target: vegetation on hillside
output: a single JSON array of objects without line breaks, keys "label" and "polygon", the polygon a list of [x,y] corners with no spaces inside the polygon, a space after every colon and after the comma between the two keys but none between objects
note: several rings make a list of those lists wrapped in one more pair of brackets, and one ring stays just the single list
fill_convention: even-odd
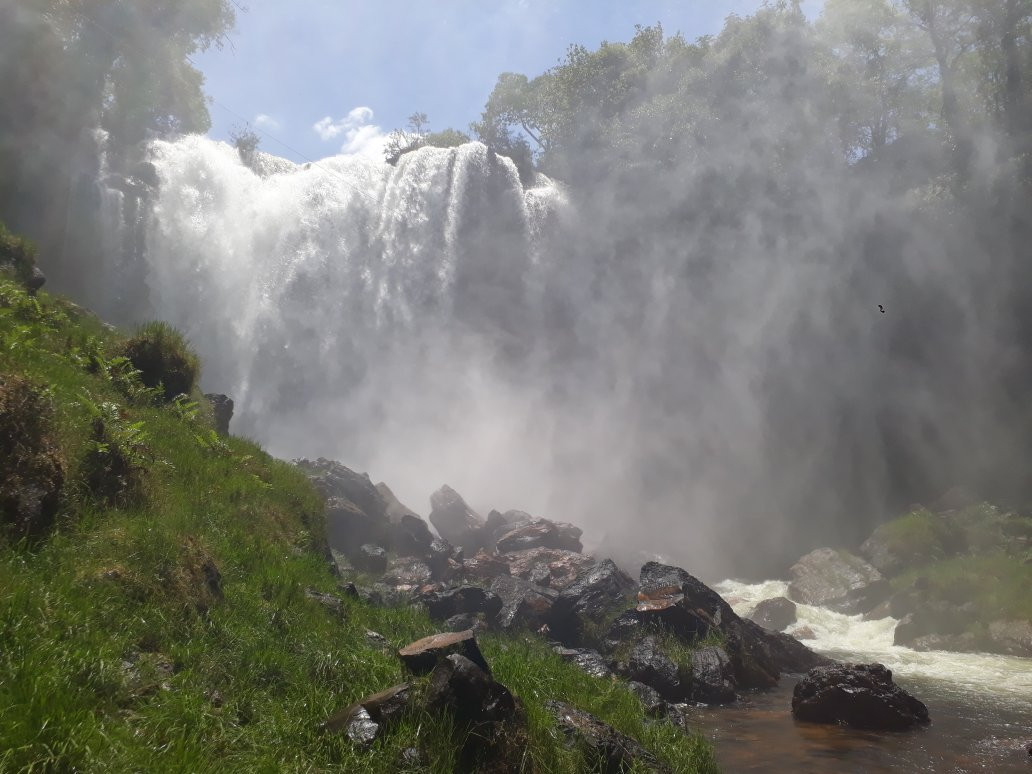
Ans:
[{"label": "vegetation on hillside", "polygon": [[[427,714],[416,700],[396,729],[365,752],[341,734],[319,733],[319,723],[354,701],[407,679],[393,649],[436,630],[424,613],[407,608],[375,608],[341,593],[327,563],[320,499],[298,468],[270,457],[249,440],[216,435],[192,377],[171,387],[186,351],[180,336],[166,326],[149,326],[129,341],[79,307],[44,293],[31,298],[10,273],[0,275],[0,673],[0,771],[452,771],[462,733],[444,716]],[[647,721],[639,701],[618,682],[595,679],[557,657],[539,637],[489,635],[481,643],[495,676],[525,702],[531,742],[519,767],[525,771],[572,772],[586,770],[581,750],[567,747],[544,703],[553,697],[572,702],[636,737],[676,771],[714,770],[709,746],[666,722]],[[402,765],[402,751],[413,746],[423,750],[423,764]],[[136,358],[141,337],[161,357]],[[367,632],[382,633],[391,647],[383,648]],[[137,368],[155,366],[146,383]],[[34,491],[50,493],[42,504]]]}]

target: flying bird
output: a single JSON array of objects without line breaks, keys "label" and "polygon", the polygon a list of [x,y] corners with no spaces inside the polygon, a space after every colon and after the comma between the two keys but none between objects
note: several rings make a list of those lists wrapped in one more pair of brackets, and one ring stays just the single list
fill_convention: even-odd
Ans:
[{"label": "flying bird", "polygon": [[885,309],[882,304],[878,304],[878,307],[881,313],[884,314],[885,314]]}]

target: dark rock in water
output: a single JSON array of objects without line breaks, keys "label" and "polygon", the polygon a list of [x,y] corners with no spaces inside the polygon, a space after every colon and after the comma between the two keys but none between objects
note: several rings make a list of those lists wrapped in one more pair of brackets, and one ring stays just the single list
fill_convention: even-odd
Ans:
[{"label": "dark rock in water", "polygon": [[678,665],[663,651],[658,640],[653,637],[646,637],[634,645],[626,663],[620,670],[628,679],[650,686],[668,701],[676,702],[688,699],[689,687],[688,675],[682,673]]},{"label": "dark rock in water", "polygon": [[229,427],[234,411],[234,401],[226,395],[213,393],[204,395],[211,405],[213,414],[214,426],[217,433],[224,436],[229,434]]},{"label": "dark rock in water", "polygon": [[320,604],[333,614],[339,616],[343,614],[343,603],[341,599],[333,595],[320,592],[317,590],[309,588],[304,591],[306,597]]},{"label": "dark rock in water", "polygon": [[460,495],[448,486],[444,486],[430,497],[432,509],[429,519],[441,537],[453,544],[472,552],[481,547],[482,536],[479,531],[485,522],[483,518],[469,507]]},{"label": "dark rock in water", "polygon": [[547,548],[577,552],[581,551],[583,547],[579,539],[582,533],[580,529],[570,524],[552,522],[546,519],[534,519],[533,521],[516,526],[497,540],[497,552],[504,554],[536,548]]},{"label": "dark rock in water", "polygon": [[521,628],[525,627],[532,630],[537,630],[550,623],[552,608],[559,594],[552,590],[540,587],[522,579],[509,576],[499,576],[492,581],[491,591],[502,600],[503,606],[497,617],[498,624],[505,629]]},{"label": "dark rock in water", "polygon": [[730,658],[723,648],[712,646],[696,650],[692,655],[691,678],[691,695],[694,700],[708,704],[723,704],[736,701],[736,683],[732,664]]},{"label": "dark rock in water", "polygon": [[510,574],[535,583],[557,589],[561,589],[573,583],[581,571],[595,564],[595,560],[576,552],[549,548],[533,548],[506,554],[503,558],[508,564]]},{"label": "dark rock in water", "polygon": [[[785,633],[775,632],[767,634],[765,643],[774,661],[781,672],[796,674],[803,674],[818,666],[827,666],[837,663],[833,660],[818,654],[800,642],[797,638]],[[809,639],[815,639],[811,630]],[[804,630],[802,634],[808,633]]]},{"label": "dark rock in water", "polygon": [[346,729],[352,738],[352,727],[359,735],[371,731],[370,743],[380,728],[371,729],[369,724],[377,726],[388,726],[400,719],[411,698],[411,687],[407,682],[366,697],[332,716],[320,726],[320,730],[331,733]]},{"label": "dark rock in water", "polygon": [[891,671],[880,664],[840,664],[812,669],[795,688],[792,703],[793,714],[798,720],[820,723],[830,723],[875,730],[906,730],[914,725],[930,722],[926,705],[893,683]]},{"label": "dark rock in water", "polygon": [[489,618],[494,618],[502,609],[502,600],[495,594],[480,587],[467,585],[425,595],[422,600],[430,616],[436,620],[444,620],[460,614],[472,614],[483,613]]},{"label": "dark rock in water", "polygon": [[627,683],[627,688],[641,701],[644,710],[646,714],[652,717],[662,717],[668,714],[669,705],[656,690],[649,686],[639,682],[632,680]]},{"label": "dark rock in water", "polygon": [[841,613],[852,615],[869,611],[889,597],[891,593],[891,587],[888,582],[876,568],[864,560],[848,552],[820,547],[800,559],[791,569],[792,580],[789,586],[789,595],[798,602],[826,607]]},{"label": "dark rock in water", "polygon": [[992,622],[989,626],[988,638],[992,652],[1008,655],[1024,657],[1032,657],[1032,624],[1028,621],[1009,621],[1002,620]]},{"label": "dark rock in water", "polygon": [[382,548],[376,545],[370,544],[364,544],[359,548],[358,552],[354,554],[352,560],[356,568],[363,571],[377,574],[381,574],[386,571],[388,564],[388,556],[386,551]]},{"label": "dark rock in water", "polygon": [[781,632],[797,620],[796,604],[784,597],[779,597],[761,601],[749,615],[748,618],[768,630],[775,632]]},{"label": "dark rock in water", "polygon": [[584,749],[592,771],[611,772],[626,772],[639,765],[654,771],[667,771],[652,754],[636,740],[622,733],[595,717],[571,705],[558,701],[550,701],[545,705],[556,718],[570,746],[580,746]]},{"label": "dark rock in water", "polygon": [[472,631],[436,634],[420,639],[399,650],[399,656],[407,668],[415,674],[426,674],[433,670],[435,666],[447,656],[453,654],[459,654],[472,661],[490,675],[490,668],[482,654]]},{"label": "dark rock in water", "polygon": [[564,660],[575,664],[585,672],[593,677],[604,678],[610,677],[612,673],[604,658],[597,651],[589,649],[575,649],[556,646],[553,650]]},{"label": "dark rock in water", "polygon": [[462,569],[465,576],[470,579],[488,581],[500,576],[511,574],[510,566],[503,558],[489,554],[481,550],[471,558],[464,560]]},{"label": "dark rock in water", "polygon": [[383,578],[383,583],[397,588],[410,589],[415,589],[429,584],[432,579],[432,570],[427,563],[419,559],[411,557],[394,557],[389,560],[387,569]]}]

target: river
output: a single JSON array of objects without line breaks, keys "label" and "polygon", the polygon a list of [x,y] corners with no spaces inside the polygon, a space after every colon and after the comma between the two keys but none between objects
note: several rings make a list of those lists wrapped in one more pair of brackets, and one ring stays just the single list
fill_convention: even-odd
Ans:
[{"label": "river", "polygon": [[[909,732],[873,732],[795,722],[791,714],[791,696],[797,680],[786,677],[775,690],[747,695],[744,702],[728,707],[693,708],[692,721],[716,746],[718,759],[724,771],[833,772],[981,772],[1031,771],[1032,759],[1025,748],[1032,740],[1032,660],[984,654],[916,651],[893,645],[894,618],[866,621],[860,616],[846,616],[816,607],[797,605],[798,621],[785,631],[815,635],[805,643],[820,653],[842,660],[882,663],[892,670],[897,683],[927,704],[932,724]],[[787,584],[777,581],[749,584],[727,581],[714,587],[743,616],[761,600],[786,595]]]}]

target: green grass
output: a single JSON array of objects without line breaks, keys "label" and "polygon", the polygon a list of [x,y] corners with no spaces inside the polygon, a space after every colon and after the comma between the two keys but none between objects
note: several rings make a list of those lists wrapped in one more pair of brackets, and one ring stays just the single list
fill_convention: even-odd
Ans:
[{"label": "green grass", "polygon": [[[322,556],[322,504],[302,474],[245,439],[216,437],[199,396],[166,405],[120,357],[126,339],[74,305],[43,293],[35,299],[0,274],[0,370],[46,386],[56,409],[51,430],[65,463],[66,479],[56,526],[40,543],[0,543],[0,772],[145,771],[193,772],[398,771],[401,750],[417,745],[427,751],[429,772],[452,772],[457,745],[448,719],[413,708],[396,729],[363,753],[341,735],[319,734],[318,724],[352,701],[407,679],[396,656],[369,643],[365,630],[378,631],[397,647],[436,630],[423,613],[410,609],[378,609],[348,598],[339,617],[305,596],[306,587],[333,593],[336,583]],[[487,636],[483,646],[497,677],[524,701],[531,724],[525,771],[584,771],[580,754],[567,749],[543,705],[554,697],[581,707],[635,736],[676,771],[714,771],[711,749],[699,738],[680,733],[671,724],[647,722],[637,699],[617,683],[591,678],[557,657],[539,639]],[[130,457],[139,480],[115,498],[97,490],[90,477],[114,446]],[[212,564],[221,573],[221,590],[208,584]],[[97,412],[104,416],[104,431],[98,439]]]},{"label": "green grass", "polygon": [[905,566],[944,558],[953,548],[957,542],[956,530],[943,518],[921,507],[877,528],[874,533],[873,538],[884,544],[892,555],[896,556]]}]

